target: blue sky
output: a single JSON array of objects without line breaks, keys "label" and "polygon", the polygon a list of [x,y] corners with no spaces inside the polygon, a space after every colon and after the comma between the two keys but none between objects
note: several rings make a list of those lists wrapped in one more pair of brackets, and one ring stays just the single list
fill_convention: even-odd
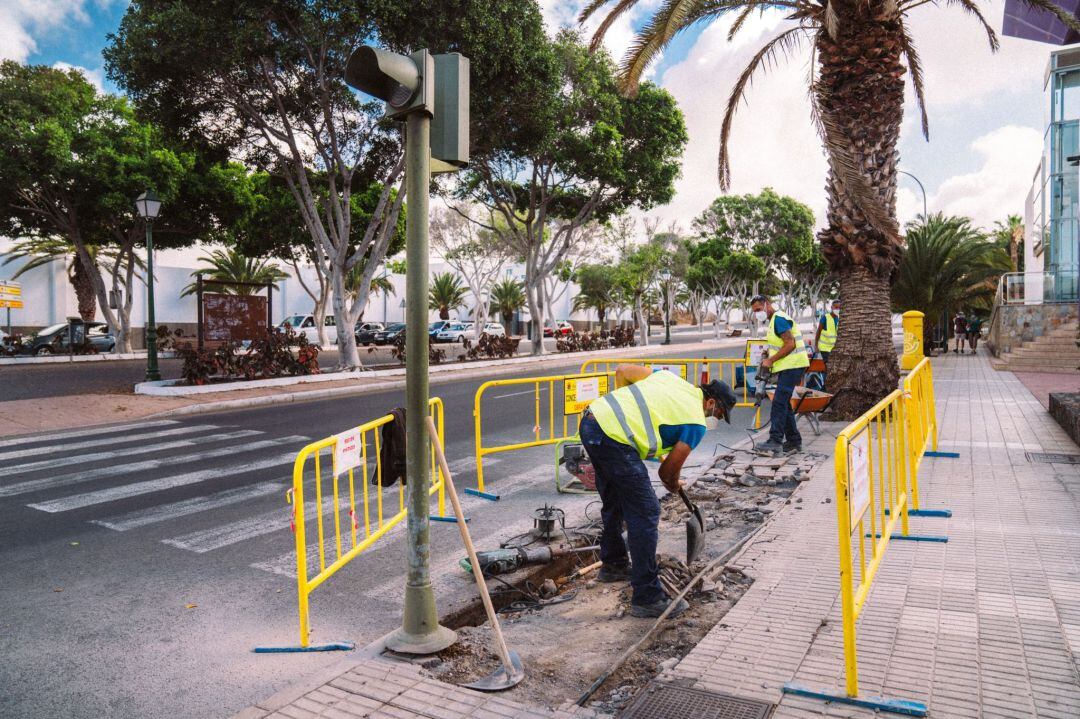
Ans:
[{"label": "blue sky", "polygon": [[[909,100],[901,143],[901,167],[922,178],[931,210],[967,214],[985,226],[1007,214],[1019,214],[1039,158],[1043,122],[1042,74],[1051,46],[1005,38],[1000,53],[991,57],[978,25],[958,11],[926,6],[913,12],[909,26],[922,55],[928,84],[931,142],[921,140],[913,104]],[[692,219],[720,192],[715,175],[720,116],[735,78],[753,52],[785,26],[781,13],[774,11],[750,20],[733,43],[726,40],[727,20],[696,28],[678,37],[648,74],[674,94],[687,118],[691,138],[674,202],[652,213],[688,230]],[[825,163],[810,122],[805,93],[808,56],[795,56],[756,80],[736,118],[733,134],[733,192],[755,192],[768,185],[808,203],[820,220],[824,212]],[[0,57],[50,65],[58,63],[84,68],[89,78],[111,92],[117,89],[105,80],[101,50],[122,16],[128,0],[4,0],[0,5]],[[617,58],[658,0],[647,0],[611,27],[606,45]],[[550,30],[573,23],[584,0],[539,0]],[[903,222],[922,210],[922,198],[913,182],[901,177],[897,212]],[[1000,28],[1003,0],[983,0],[980,4],[991,23]]]}]

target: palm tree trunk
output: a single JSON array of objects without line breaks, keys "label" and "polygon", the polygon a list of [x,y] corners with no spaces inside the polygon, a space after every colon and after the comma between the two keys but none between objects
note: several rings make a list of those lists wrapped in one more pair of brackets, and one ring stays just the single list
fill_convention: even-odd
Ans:
[{"label": "palm tree trunk", "polygon": [[97,300],[93,284],[80,259],[76,257],[72,262],[69,280],[76,294],[79,315],[84,322],[90,322],[95,320],[97,309]]},{"label": "palm tree trunk", "polygon": [[[851,6],[835,41],[826,31],[816,35],[820,74],[812,89],[826,132],[826,150],[831,159],[827,187],[827,226],[818,234],[824,255],[839,279],[844,315],[828,372],[828,390],[839,394],[829,412],[837,419],[854,419],[897,387],[899,372],[891,333],[890,285],[903,249],[895,221],[897,147],[904,106],[904,67],[901,61],[903,35],[894,3],[873,3]],[[844,166],[854,165],[854,172],[845,172]]]}]

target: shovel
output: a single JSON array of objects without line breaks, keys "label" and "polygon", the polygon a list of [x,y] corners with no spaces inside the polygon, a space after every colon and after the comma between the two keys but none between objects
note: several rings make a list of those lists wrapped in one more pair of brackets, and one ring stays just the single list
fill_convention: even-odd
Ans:
[{"label": "shovel", "polygon": [[692,503],[684,489],[679,488],[679,496],[693,515],[686,522],[686,563],[690,566],[700,555],[705,547],[705,528],[703,516],[698,507]]},{"label": "shovel", "polygon": [[[525,674],[521,660],[517,653],[508,649],[487,589],[482,570],[471,572],[476,580],[481,598],[495,637],[496,649],[502,665],[497,671],[464,687],[490,692],[508,690],[524,680]],[[438,464],[444,476],[445,485],[457,518],[457,525],[468,554],[471,567],[481,567],[469,531],[434,422],[429,415],[427,419],[427,426]]]}]

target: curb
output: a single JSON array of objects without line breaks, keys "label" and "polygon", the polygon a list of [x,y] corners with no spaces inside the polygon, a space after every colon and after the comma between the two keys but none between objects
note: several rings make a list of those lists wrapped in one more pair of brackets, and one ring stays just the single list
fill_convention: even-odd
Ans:
[{"label": "curb", "polygon": [[[147,352],[139,352],[115,354],[111,353],[104,353],[85,355],[53,354],[36,356],[6,357],[0,358],[0,366],[45,365],[96,362],[146,360]],[[162,351],[158,353],[159,359],[171,359],[177,357],[174,351]]]}]

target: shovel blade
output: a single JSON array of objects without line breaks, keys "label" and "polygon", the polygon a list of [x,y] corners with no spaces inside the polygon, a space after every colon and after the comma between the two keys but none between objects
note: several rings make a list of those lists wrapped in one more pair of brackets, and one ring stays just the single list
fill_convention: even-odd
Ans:
[{"label": "shovel blade", "polygon": [[471,683],[462,685],[467,688],[488,692],[504,691],[515,686],[524,679],[525,674],[520,657],[514,650],[507,650],[511,663],[510,667],[500,666],[493,674]]}]

